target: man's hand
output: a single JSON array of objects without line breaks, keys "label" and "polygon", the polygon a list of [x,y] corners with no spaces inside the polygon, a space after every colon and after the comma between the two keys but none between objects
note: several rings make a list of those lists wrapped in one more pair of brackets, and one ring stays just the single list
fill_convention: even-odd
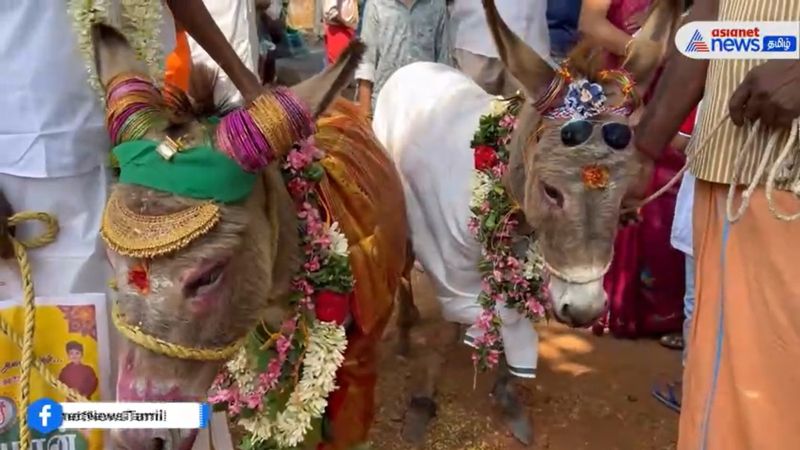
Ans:
[{"label": "man's hand", "polygon": [[778,128],[788,128],[793,120],[800,115],[800,61],[790,60],[771,60],[752,69],[732,95],[729,104],[729,108],[731,119],[736,125],[741,126],[747,121],[753,122],[759,120],[766,126]]}]

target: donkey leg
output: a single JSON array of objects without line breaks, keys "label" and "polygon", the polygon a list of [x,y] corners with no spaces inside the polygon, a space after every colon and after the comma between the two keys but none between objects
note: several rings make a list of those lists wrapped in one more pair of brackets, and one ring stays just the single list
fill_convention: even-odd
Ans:
[{"label": "donkey leg", "polygon": [[398,333],[398,346],[397,351],[400,356],[408,356],[410,349],[410,335],[411,329],[420,319],[420,312],[414,303],[413,292],[411,281],[411,273],[414,263],[414,257],[410,242],[407,247],[407,256],[406,263],[397,293],[398,309],[397,323]]},{"label": "donkey leg", "polygon": [[533,441],[533,428],[524,407],[519,400],[518,395],[514,388],[514,377],[510,372],[504,357],[501,362],[498,368],[498,374],[493,389],[492,394],[497,401],[506,423],[515,438],[524,445],[531,445]]},{"label": "donkey leg", "polygon": [[424,366],[422,371],[416,371],[417,376],[412,375],[412,392],[402,431],[403,438],[407,441],[416,444],[422,444],[427,428],[431,420],[437,415],[437,405],[435,401],[436,386],[448,354],[452,351],[460,331],[459,325],[454,323],[445,323],[437,333],[435,341],[430,343],[431,349],[424,359]]}]

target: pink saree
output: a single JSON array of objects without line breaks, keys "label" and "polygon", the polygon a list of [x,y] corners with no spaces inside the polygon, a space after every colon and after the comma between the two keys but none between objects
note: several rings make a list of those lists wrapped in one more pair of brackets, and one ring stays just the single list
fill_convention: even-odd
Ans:
[{"label": "pink saree", "polygon": [[[670,234],[678,189],[678,185],[647,205],[642,210],[642,222],[620,229],[614,245],[614,259],[604,282],[609,301],[607,314],[592,328],[596,334],[602,334],[607,327],[615,337],[628,338],[651,336],[680,331],[683,319],[684,255],[670,246]],[[613,0],[607,18],[615,25],[631,34],[636,31],[642,15],[650,5],[650,0]],[[651,192],[666,184],[683,166],[685,158],[679,151],[669,148],[655,164]],[[618,58],[611,58],[618,64]]]}]

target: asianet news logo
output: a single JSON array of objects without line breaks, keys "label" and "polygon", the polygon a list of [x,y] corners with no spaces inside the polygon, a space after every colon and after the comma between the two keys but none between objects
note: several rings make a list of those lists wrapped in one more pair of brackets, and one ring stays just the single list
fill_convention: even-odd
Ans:
[{"label": "asianet news logo", "polygon": [[798,52],[798,41],[800,37],[800,22],[690,22],[681,27],[676,33],[675,42],[677,47],[684,55],[696,59],[800,59],[800,52]]}]

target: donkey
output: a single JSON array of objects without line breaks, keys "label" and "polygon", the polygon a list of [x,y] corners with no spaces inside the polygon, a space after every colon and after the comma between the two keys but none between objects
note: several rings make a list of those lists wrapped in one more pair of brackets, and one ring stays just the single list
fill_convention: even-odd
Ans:
[{"label": "donkey", "polygon": [[[587,121],[568,121],[533,106],[559,73],[509,29],[498,13],[493,0],[482,0],[485,12],[499,55],[508,71],[518,80],[524,98],[509,145],[509,166],[504,178],[505,189],[520,206],[525,224],[535,235],[549,276],[550,310],[557,320],[576,328],[592,323],[603,311],[607,301],[602,280],[611,262],[613,244],[626,191],[634,185],[639,166],[635,150],[630,147],[631,130],[626,121],[631,111],[607,110]],[[476,302],[482,286],[478,266],[482,248],[468,230],[473,160],[470,142],[477,129],[480,117],[488,113],[493,99],[465,75],[444,65],[422,62],[403,67],[390,78],[378,97],[372,127],[394,160],[400,172],[406,198],[413,252],[433,281],[446,321],[474,324],[481,310]],[[504,336],[508,364],[502,364],[493,391],[516,439],[529,444],[534,432],[513,390],[510,375],[534,378],[537,337],[528,321],[518,315],[508,321],[524,322],[522,338],[509,340]],[[662,0],[656,4],[632,45],[623,69],[642,87],[654,77],[675,27],[682,1]],[[426,376],[415,383],[403,430],[406,440],[420,441],[431,418],[435,416],[435,383],[448,350],[447,346],[426,362]],[[572,79],[584,78],[602,85],[608,104],[616,105],[625,99],[620,85],[598,76],[603,60],[584,43],[568,61]],[[407,271],[399,296],[400,352],[408,351],[409,330],[419,314],[414,305]],[[603,189],[590,189],[581,182],[582,168],[600,164],[608,169],[608,180]],[[527,367],[513,367],[508,347],[527,347],[531,356]],[[551,111],[564,101],[559,97],[551,107]]]},{"label": "donkey", "polygon": [[[206,233],[179,250],[146,260],[149,288],[145,293],[131,282],[131,270],[143,261],[107,249],[115,276],[119,314],[143,333],[166,342],[192,348],[221,348],[240,340],[262,322],[277,330],[289,311],[290,280],[300,267],[302,253],[298,231],[298,213],[276,162],[258,174],[254,190],[242,203],[220,204],[220,221]],[[357,282],[346,327],[349,342],[344,363],[336,374],[340,408],[367,420],[355,427],[332,419],[329,448],[349,448],[364,441],[371,421],[375,372],[375,347],[392,312],[394,295],[404,266],[407,231],[402,189],[395,167],[373,135],[370,126],[353,105],[335,96],[349,81],[365,47],[356,40],[333,66],[291,89],[319,119],[315,143],[327,154],[321,161],[325,171],[319,188],[332,193],[328,213],[338,222],[350,245],[350,264]],[[209,389],[225,361],[202,361],[165,356],[124,338],[118,352],[117,401],[206,401]],[[94,27],[95,59],[100,79],[105,88],[119,74],[146,73],[125,38],[114,29],[98,25]],[[119,183],[113,187],[112,197],[120,200],[130,213],[157,219],[203,202],[138,185]],[[196,430],[113,430],[112,437],[119,449],[142,450],[161,448],[186,450],[193,446]],[[149,129],[145,138],[158,142],[182,137],[187,147],[205,140],[207,125],[176,110],[169,110],[167,123]],[[195,100],[209,98],[210,89],[193,79],[191,97]],[[356,200],[343,194],[348,186],[358,193]],[[198,101],[193,111],[208,111]],[[332,175],[328,167],[337,167],[340,172]]]}]

